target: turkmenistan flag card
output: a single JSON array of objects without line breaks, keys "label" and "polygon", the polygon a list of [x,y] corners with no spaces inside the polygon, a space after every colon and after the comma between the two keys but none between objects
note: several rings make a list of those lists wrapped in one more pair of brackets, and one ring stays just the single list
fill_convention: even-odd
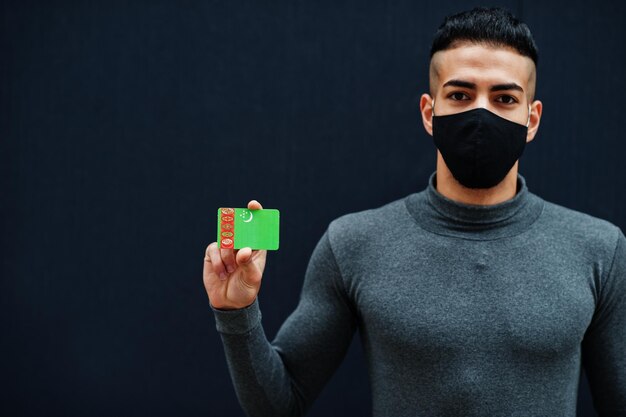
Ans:
[{"label": "turkmenistan flag card", "polygon": [[223,249],[240,249],[246,247],[253,249],[278,250],[279,244],[279,211],[275,209],[270,209],[250,210],[246,208],[219,208],[217,215],[218,219],[217,230],[218,236],[217,238],[218,246]]}]

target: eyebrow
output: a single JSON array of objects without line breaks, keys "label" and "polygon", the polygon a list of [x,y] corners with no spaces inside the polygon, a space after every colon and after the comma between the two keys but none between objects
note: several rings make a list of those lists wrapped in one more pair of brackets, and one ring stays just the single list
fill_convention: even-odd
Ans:
[{"label": "eyebrow", "polygon": [[[493,92],[493,91],[516,90],[524,92],[522,87],[515,83],[507,83],[501,84],[492,85],[489,90]],[[452,86],[461,87],[471,89],[476,89],[476,84],[471,82],[466,81],[462,80],[454,79],[445,83],[442,87]]]}]

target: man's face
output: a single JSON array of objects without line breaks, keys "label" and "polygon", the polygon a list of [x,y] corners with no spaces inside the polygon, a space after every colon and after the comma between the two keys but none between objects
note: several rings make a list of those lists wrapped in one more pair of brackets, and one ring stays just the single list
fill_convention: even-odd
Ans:
[{"label": "man's face", "polygon": [[537,101],[531,102],[534,96],[536,79],[534,62],[529,58],[508,47],[492,47],[485,44],[464,42],[451,49],[436,52],[432,57],[430,71],[430,83],[431,95],[423,94],[420,104],[425,128],[432,136],[432,98],[435,98],[434,115],[444,115],[457,113],[481,107],[485,108],[506,119],[526,126],[529,115],[529,103],[531,107],[531,117],[528,132],[527,142],[532,140],[537,130],[541,113],[541,102]]}]

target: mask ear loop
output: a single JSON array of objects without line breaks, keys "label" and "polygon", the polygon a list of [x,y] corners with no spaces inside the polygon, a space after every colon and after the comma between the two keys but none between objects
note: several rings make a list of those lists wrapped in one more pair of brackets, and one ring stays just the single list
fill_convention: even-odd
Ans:
[{"label": "mask ear loop", "polygon": [[433,98],[432,103],[432,116],[435,116],[434,108],[435,104],[435,98]]}]

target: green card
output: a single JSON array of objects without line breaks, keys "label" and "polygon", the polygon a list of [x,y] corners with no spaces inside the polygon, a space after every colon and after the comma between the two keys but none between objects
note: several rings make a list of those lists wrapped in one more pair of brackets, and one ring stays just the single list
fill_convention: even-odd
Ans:
[{"label": "green card", "polygon": [[218,246],[223,249],[240,249],[246,247],[254,249],[277,250],[279,246],[279,211],[275,209],[250,210],[246,208],[219,208],[217,214],[218,223],[217,226],[217,238]]}]

